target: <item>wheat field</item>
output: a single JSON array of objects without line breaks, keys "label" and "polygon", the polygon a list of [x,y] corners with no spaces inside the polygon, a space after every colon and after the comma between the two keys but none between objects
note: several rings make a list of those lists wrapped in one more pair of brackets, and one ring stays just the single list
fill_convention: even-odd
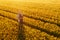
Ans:
[{"label": "wheat field", "polygon": [[26,2],[28,3],[16,2],[17,3],[9,2],[4,2],[0,4],[0,40],[18,40],[18,35],[20,30],[19,29],[19,25],[22,25],[20,24],[19,24],[17,14],[18,16],[19,11],[22,11],[19,13],[22,13],[23,17],[23,30],[22,28],[23,32],[20,32],[24,35],[22,35],[25,39],[22,40],[60,40],[60,4],[51,4],[37,3],[33,3],[29,2],[31,3]]}]

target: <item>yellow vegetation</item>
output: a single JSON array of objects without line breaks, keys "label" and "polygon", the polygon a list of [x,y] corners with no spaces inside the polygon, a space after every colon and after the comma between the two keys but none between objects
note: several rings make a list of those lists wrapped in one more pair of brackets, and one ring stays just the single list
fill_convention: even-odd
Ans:
[{"label": "yellow vegetation", "polygon": [[[28,3],[19,4],[21,3],[17,4],[19,3],[16,4],[10,3],[14,6],[8,5],[4,4],[6,5],[0,5],[0,40],[4,40],[2,39],[7,40],[18,40],[18,34],[20,30],[19,29],[19,25],[21,24],[18,24],[18,19],[17,15],[18,15],[20,9],[22,11],[23,19],[23,26],[21,27],[24,27],[23,32],[24,30],[24,35],[23,35],[25,38],[25,40],[60,40],[60,10],[59,12],[60,8],[59,4],[42,4],[32,3],[26,4]],[[22,33],[22,32],[21,31],[21,33]]]}]

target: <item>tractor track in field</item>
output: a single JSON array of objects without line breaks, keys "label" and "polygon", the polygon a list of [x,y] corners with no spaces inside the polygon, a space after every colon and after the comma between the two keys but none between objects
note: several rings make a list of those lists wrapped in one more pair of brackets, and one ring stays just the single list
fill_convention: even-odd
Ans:
[{"label": "tractor track in field", "polygon": [[30,27],[35,29],[40,30],[50,35],[54,35],[52,36],[60,38],[60,34],[48,31],[48,30],[42,28],[38,28],[38,27],[33,25],[26,22],[23,22],[25,25],[30,26]]},{"label": "tractor track in field", "polygon": [[12,13],[16,14],[18,13],[11,12],[13,11],[5,10],[0,9],[0,10]]},{"label": "tractor track in field", "polygon": [[[30,27],[38,30],[40,30],[47,33],[47,34],[52,35],[55,37],[60,37],[60,34],[56,33],[50,32],[47,30],[42,28],[38,28],[38,27],[33,25],[26,22],[24,22],[22,23],[28,26],[32,26]],[[46,23],[56,24],[54,25],[60,26],[60,24],[59,24],[52,22],[46,21],[39,18],[35,18],[31,16],[26,15],[22,15],[25,17],[30,18],[37,20],[40,20]],[[18,20],[11,18],[7,16],[5,16],[1,14],[0,15],[0,16],[7,17],[5,18],[11,19],[17,22],[18,22]],[[11,13],[16,14],[18,14],[9,10],[6,10],[0,9],[0,10]]]},{"label": "tractor track in field", "polygon": [[54,24],[58,26],[60,26],[60,24],[54,23],[55,22],[51,22],[44,20],[43,20],[39,18],[35,18],[31,16],[24,15],[25,17],[32,18],[32,19],[39,20],[46,23]]},{"label": "tractor track in field", "polygon": [[[23,16],[30,18],[37,20],[40,20],[46,23],[56,24],[56,25],[60,27],[60,24],[52,22],[46,21],[47,20],[43,20],[40,18],[35,18],[31,16],[25,15],[23,13]],[[18,14],[16,13],[8,10],[4,10],[0,9],[0,10],[8,12],[15,14]]]},{"label": "tractor track in field", "polygon": [[18,20],[5,16],[1,14],[0,15],[1,16],[14,20],[16,21]]},{"label": "tractor track in field", "polygon": [[[28,26],[30,26],[35,29],[40,30],[50,35],[54,35],[52,36],[57,37],[59,38],[60,36],[60,34],[56,33],[50,32],[49,31],[45,29],[39,28],[38,27],[33,25],[26,22],[24,22],[22,23]],[[17,22],[18,22],[18,20],[5,16],[0,14],[0,16],[5,17],[9,19],[11,19]]]}]

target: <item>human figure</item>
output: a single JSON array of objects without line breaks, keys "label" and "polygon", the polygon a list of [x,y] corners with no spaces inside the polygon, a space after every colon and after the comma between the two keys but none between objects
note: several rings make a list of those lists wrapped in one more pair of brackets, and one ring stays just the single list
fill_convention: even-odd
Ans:
[{"label": "human figure", "polygon": [[23,15],[20,13],[18,13],[18,18],[19,26],[19,30],[18,34],[19,32],[18,36],[18,40],[25,40],[24,33],[23,21]]}]

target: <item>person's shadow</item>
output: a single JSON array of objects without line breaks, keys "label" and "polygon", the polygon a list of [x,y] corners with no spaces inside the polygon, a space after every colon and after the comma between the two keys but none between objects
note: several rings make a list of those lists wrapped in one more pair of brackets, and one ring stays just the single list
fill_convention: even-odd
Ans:
[{"label": "person's shadow", "polygon": [[22,14],[18,14],[18,19],[19,27],[18,36],[18,40],[25,40],[24,30],[23,21],[23,15]]}]

